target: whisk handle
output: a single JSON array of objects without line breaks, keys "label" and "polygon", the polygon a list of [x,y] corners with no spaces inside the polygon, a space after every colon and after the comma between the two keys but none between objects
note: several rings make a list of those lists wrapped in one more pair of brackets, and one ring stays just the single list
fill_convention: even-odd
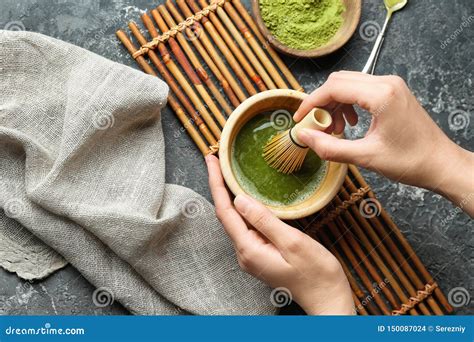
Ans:
[{"label": "whisk handle", "polygon": [[329,112],[323,109],[319,108],[315,108],[306,115],[306,116],[291,129],[290,133],[292,138],[298,145],[307,147],[306,145],[300,141],[297,137],[298,132],[302,129],[310,129],[322,131],[326,130],[330,126],[332,122],[332,118]]}]

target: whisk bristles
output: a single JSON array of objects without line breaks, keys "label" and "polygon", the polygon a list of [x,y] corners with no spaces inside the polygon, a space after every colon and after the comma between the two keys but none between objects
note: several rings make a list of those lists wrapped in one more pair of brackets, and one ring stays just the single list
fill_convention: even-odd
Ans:
[{"label": "whisk bristles", "polygon": [[273,136],[268,143],[264,146],[263,153],[263,157],[269,166],[285,174],[290,174],[300,169],[308,152],[308,147],[304,147],[297,144],[291,137],[291,129],[279,133]]},{"label": "whisk bristles", "polygon": [[332,117],[326,110],[319,108],[315,108],[310,112],[304,118],[289,130],[275,134],[263,148],[263,155],[264,159],[270,167],[274,168],[285,174],[293,173],[301,168],[308,152],[308,148],[302,141],[298,140],[298,133],[303,129],[310,129],[322,131],[326,130],[332,124]]}]

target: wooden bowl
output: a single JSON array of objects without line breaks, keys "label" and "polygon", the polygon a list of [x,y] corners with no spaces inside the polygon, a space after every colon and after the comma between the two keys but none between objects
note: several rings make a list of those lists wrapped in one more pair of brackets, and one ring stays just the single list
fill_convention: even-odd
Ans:
[{"label": "wooden bowl", "polygon": [[327,44],[310,50],[303,50],[291,48],[283,44],[274,36],[270,32],[267,28],[261,16],[260,8],[258,0],[252,0],[252,6],[254,15],[258,26],[260,30],[265,37],[269,44],[281,52],[291,56],[297,57],[310,58],[325,56],[341,48],[351,37],[354,33],[360,20],[361,12],[361,0],[341,0],[345,6],[346,10],[342,13],[343,23],[339,30]]},{"label": "wooden bowl", "polygon": [[[270,111],[281,109],[285,109],[291,112],[295,112],[304,98],[309,95],[293,90],[281,89],[262,92],[247,99],[236,108],[229,118],[223,130],[220,141],[219,155],[222,172],[227,185],[234,195],[242,194],[246,193],[239,183],[233,171],[232,164],[233,143],[238,133],[245,123],[255,116]],[[347,165],[333,162],[329,162],[326,174],[319,186],[312,195],[305,200],[295,204],[283,206],[266,206],[271,210],[281,219],[297,219],[306,217],[318,211],[328,204],[339,191],[344,181],[347,171]]]}]

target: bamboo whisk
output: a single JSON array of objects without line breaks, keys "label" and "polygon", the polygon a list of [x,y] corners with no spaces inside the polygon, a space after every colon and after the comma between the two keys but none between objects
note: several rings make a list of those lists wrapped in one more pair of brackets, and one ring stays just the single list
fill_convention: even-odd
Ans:
[{"label": "bamboo whisk", "polygon": [[264,147],[263,152],[263,157],[269,166],[285,174],[289,174],[299,170],[303,163],[308,151],[308,147],[298,139],[297,134],[301,129],[311,129],[323,131],[331,125],[332,121],[331,115],[325,109],[315,108],[300,122],[290,129],[279,133],[272,137]]}]

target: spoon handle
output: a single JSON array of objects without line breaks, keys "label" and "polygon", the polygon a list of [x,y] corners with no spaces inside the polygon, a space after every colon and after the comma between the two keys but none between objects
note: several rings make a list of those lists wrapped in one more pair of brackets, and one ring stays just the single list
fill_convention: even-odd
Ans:
[{"label": "spoon handle", "polygon": [[375,66],[379,56],[383,42],[385,38],[385,34],[391,15],[392,14],[388,13],[383,27],[381,31],[377,37],[375,44],[372,50],[368,60],[362,71],[364,73],[368,73],[373,74],[375,70]]},{"label": "spoon handle", "polygon": [[376,66],[380,52],[382,48],[385,37],[383,37],[381,42],[378,47],[375,59],[372,65],[372,67],[370,71],[370,74],[373,75],[375,71]]}]

